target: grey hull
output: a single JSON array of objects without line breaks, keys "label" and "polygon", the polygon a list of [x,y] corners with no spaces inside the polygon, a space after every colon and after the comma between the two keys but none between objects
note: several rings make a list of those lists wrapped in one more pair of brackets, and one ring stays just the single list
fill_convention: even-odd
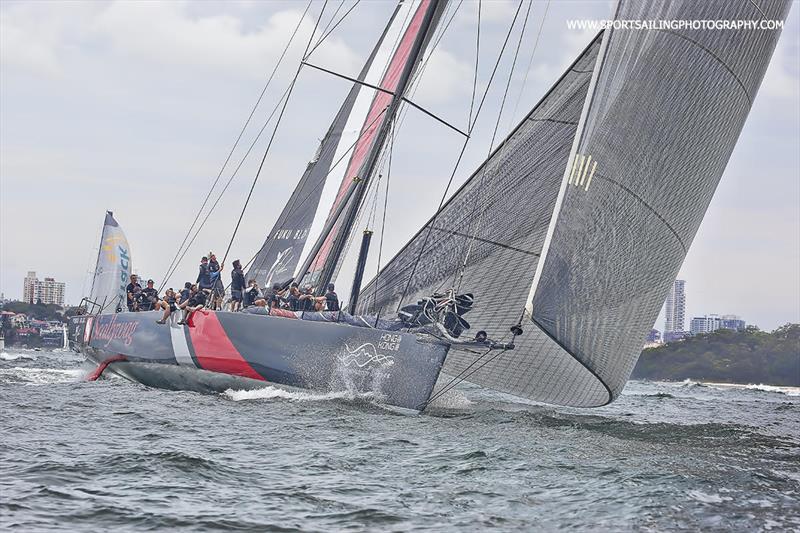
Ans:
[{"label": "grey hull", "polygon": [[204,392],[219,392],[229,389],[250,389],[276,384],[319,391],[349,391],[355,393],[373,392],[379,402],[408,409],[422,409],[429,398],[450,346],[422,335],[355,327],[336,323],[316,322],[277,317],[202,310],[194,314],[187,325],[181,326],[173,321],[165,325],[157,324],[158,313],[123,313],[77,317],[71,323],[70,338],[74,347],[96,363],[130,380],[158,388]]}]

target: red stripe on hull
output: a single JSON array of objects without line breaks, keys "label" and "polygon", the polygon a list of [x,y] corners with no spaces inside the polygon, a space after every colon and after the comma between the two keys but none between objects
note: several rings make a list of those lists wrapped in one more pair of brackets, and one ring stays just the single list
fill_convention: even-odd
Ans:
[{"label": "red stripe on hull", "polygon": [[117,355],[108,358],[102,361],[86,378],[87,381],[96,381],[103,373],[110,363],[124,361],[128,358],[122,355]]},{"label": "red stripe on hull", "polygon": [[191,339],[197,361],[201,367],[206,370],[245,377],[265,381],[263,377],[254,370],[233,345],[219,321],[215,313],[207,310],[199,310],[191,314],[188,325]]}]

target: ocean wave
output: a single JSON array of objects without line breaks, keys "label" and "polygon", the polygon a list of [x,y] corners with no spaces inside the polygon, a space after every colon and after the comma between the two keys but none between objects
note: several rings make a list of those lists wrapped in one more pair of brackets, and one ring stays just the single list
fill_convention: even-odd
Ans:
[{"label": "ocean wave", "polygon": [[247,390],[238,390],[228,389],[222,395],[234,401],[264,400],[279,399],[302,402],[311,402],[341,400],[370,400],[375,398],[375,394],[370,392],[364,393],[354,393],[350,391],[338,391],[321,393],[294,391],[271,386],[267,387]]},{"label": "ocean wave", "polygon": [[[430,408],[456,410],[461,410],[470,408],[473,404],[461,390],[451,389],[442,395],[437,397],[427,405]],[[437,394],[438,390],[434,390],[432,397]]]},{"label": "ocean wave", "polygon": [[7,361],[13,361],[22,359],[25,360],[32,360],[36,358],[32,355],[20,353],[14,353],[0,352],[0,360]]},{"label": "ocean wave", "polygon": [[747,390],[774,393],[794,397],[800,397],[800,387],[781,386],[761,384],[736,384],[728,383],[706,382],[704,385],[720,390],[732,389]]},{"label": "ocean wave", "polygon": [[64,369],[42,368],[16,367],[8,368],[0,369],[0,383],[48,384],[58,383],[73,382],[79,381],[86,372],[80,369]]}]

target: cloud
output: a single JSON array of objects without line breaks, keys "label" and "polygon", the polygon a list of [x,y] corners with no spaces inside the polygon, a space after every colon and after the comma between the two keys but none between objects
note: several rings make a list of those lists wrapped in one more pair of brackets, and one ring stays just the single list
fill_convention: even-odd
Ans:
[{"label": "cloud", "polygon": [[779,41],[761,86],[760,92],[770,97],[797,102],[800,97],[800,73],[798,66],[800,59],[800,53],[798,49],[798,32],[796,24],[784,31]]},{"label": "cloud", "polygon": [[[118,1],[107,4],[85,3],[50,3],[14,4],[3,8],[0,18],[0,33],[3,65],[25,69],[36,74],[51,77],[63,74],[65,58],[76,49],[76,44],[93,44],[91,52],[125,56],[128,61],[136,59],[148,65],[166,65],[181,72],[200,69],[226,75],[260,77],[278,58],[302,14],[298,8],[274,12],[261,24],[247,29],[243,19],[229,14],[191,15],[189,2],[177,0],[166,2],[132,2]],[[332,68],[353,72],[358,62],[356,54],[340,39],[331,35],[315,53],[315,58]],[[296,62],[315,25],[314,13],[309,12],[303,20],[285,62],[287,72]]]},{"label": "cloud", "polygon": [[471,90],[473,71],[472,66],[460,60],[453,54],[439,47],[430,57],[414,96],[414,100],[428,104],[446,102],[463,95]]}]

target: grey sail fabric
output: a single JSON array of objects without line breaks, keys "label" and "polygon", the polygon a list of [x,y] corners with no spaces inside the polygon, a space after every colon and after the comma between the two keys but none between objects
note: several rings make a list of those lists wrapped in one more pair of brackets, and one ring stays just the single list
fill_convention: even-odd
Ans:
[{"label": "grey sail fabric", "polygon": [[[549,242],[533,290],[532,319],[608,386],[612,399],[620,394],[642,350],[642,345],[681,266],[739,136],[778,39],[780,30],[749,30],[611,31],[596,86],[558,204]],[[789,11],[788,1],[730,2],[649,2],[621,1],[616,18],[623,20],[733,20],[784,19]]]},{"label": "grey sail fabric", "polygon": [[119,308],[124,308],[126,303],[126,288],[129,281],[129,277],[132,272],[131,253],[126,236],[111,212],[107,211],[105,217],[98,254],[89,297],[89,301],[111,312]]},{"label": "grey sail fabric", "polygon": [[[284,208],[255,257],[246,275],[246,280],[255,279],[261,287],[266,287],[275,282],[282,282],[291,277],[298,263],[320,203],[320,198],[347,123],[362,87],[359,83],[354,83],[321,142],[313,159],[309,162],[303,175]],[[399,10],[399,6],[395,10],[379,40],[368,58],[357,79],[363,82]]]},{"label": "grey sail fabric", "polygon": [[[475,293],[476,306],[466,317],[472,326],[472,331],[484,330],[495,339],[510,340],[509,328],[518,322],[523,312],[554,207],[601,42],[599,35],[587,48],[532,111],[444,206],[362,292],[359,312],[392,315],[395,311],[427,234],[431,232],[403,303],[408,303],[433,292],[454,285],[467,250],[471,246],[466,269],[460,283],[461,291]],[[538,328],[528,325],[516,342],[517,348],[489,362],[469,378],[472,382],[520,396],[562,403],[606,403],[608,395],[602,384],[574,358],[564,355],[562,349]],[[476,355],[452,349],[446,361],[445,372],[455,376],[473,362]],[[546,385],[561,376],[570,376],[570,382],[555,393]]]},{"label": "grey sail fabric", "polygon": [[[429,230],[431,234],[402,304],[450,286],[475,294],[475,309],[466,316],[474,331],[482,329],[497,340],[509,340],[508,328],[522,318],[523,331],[514,350],[484,358],[470,370],[469,381],[514,395],[554,404],[589,407],[607,404],[621,393],[643,344],[692,241],[738,137],[780,34],[774,30],[611,30],[593,43],[507,140],[363,292],[360,312],[394,313]],[[728,2],[620,2],[616,19],[688,20],[785,19],[789,2],[757,2],[765,17],[751,1]],[[444,371],[457,376],[479,356],[451,349]],[[465,256],[467,266],[461,281],[456,274]]]}]

